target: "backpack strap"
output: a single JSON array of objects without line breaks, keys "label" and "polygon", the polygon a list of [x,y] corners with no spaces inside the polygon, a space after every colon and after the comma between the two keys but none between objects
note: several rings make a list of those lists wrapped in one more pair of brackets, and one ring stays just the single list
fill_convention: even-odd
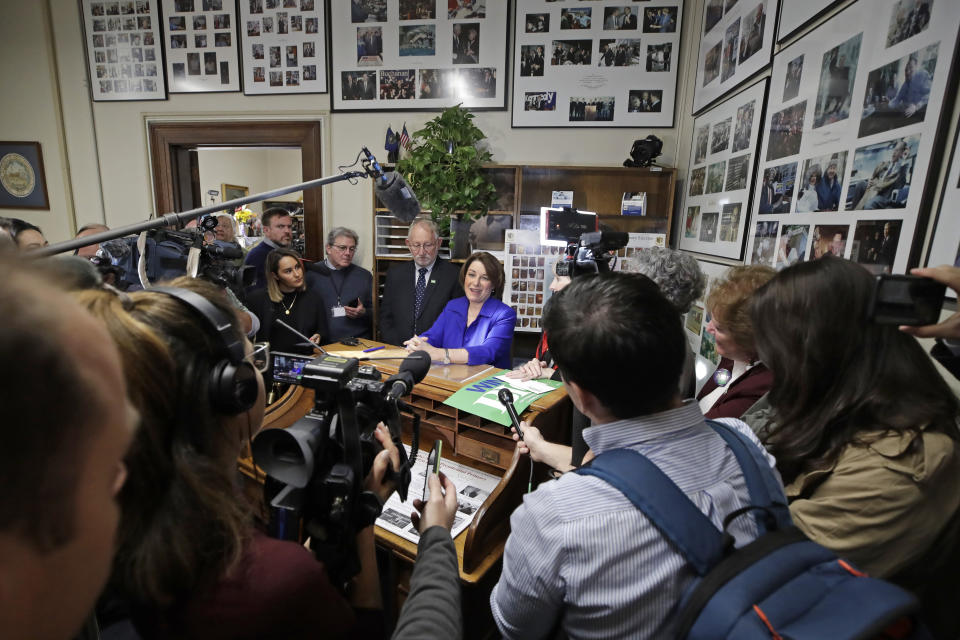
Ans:
[{"label": "backpack strap", "polygon": [[760,515],[764,512],[773,515],[777,529],[785,529],[793,526],[783,489],[757,446],[734,428],[714,420],[706,420],[707,424],[721,437],[732,451],[743,473],[752,505],[766,507],[766,510],[754,510],[760,534],[766,533],[769,528],[766,519]]},{"label": "backpack strap", "polygon": [[722,559],[726,548],[726,537],[714,525],[663,471],[642,454],[631,449],[617,449],[602,453],[585,466],[576,469],[574,473],[597,477],[620,491],[652,522],[655,527],[677,547],[698,574],[703,576]]}]

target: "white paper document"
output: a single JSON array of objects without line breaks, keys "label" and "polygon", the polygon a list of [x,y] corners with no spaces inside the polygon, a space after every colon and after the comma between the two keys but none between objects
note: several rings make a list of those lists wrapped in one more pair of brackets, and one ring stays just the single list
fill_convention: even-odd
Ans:
[{"label": "white paper document", "polygon": [[[480,506],[497,485],[501,478],[446,459],[441,456],[440,470],[454,483],[457,491],[458,508],[451,534],[454,538],[468,527]],[[406,503],[401,501],[397,492],[393,493],[385,503],[381,515],[376,521],[376,526],[415,543],[419,542],[419,532],[414,528],[409,515],[414,512],[413,500],[422,499],[426,476],[428,451],[419,450],[411,470],[411,482]],[[410,446],[404,445],[409,455]]]}]

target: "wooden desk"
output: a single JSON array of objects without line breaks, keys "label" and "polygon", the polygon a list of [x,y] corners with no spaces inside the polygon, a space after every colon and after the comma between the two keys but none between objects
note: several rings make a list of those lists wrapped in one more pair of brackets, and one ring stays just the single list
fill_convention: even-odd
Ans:
[{"label": "wooden desk", "polygon": [[[478,510],[470,526],[454,539],[458,557],[461,581],[465,589],[464,606],[465,631],[471,628],[471,618],[485,615],[489,619],[489,608],[486,600],[477,603],[476,612],[471,614],[467,593],[476,590],[478,597],[489,590],[498,578],[505,541],[509,533],[509,516],[520,503],[527,487],[530,459],[518,454],[508,428],[441,403],[464,384],[492,375],[501,370],[485,365],[472,366],[436,364],[404,400],[421,417],[420,448],[428,451],[435,439],[443,439],[446,458],[501,477],[500,482]],[[569,442],[570,401],[564,390],[560,388],[538,399],[520,417],[540,429],[546,439],[557,442]],[[284,428],[293,424],[313,407],[313,390],[293,386],[279,399],[267,407],[263,428]],[[376,527],[377,544],[389,550],[397,560],[398,609],[405,597],[409,582],[409,574],[417,553],[416,544]],[[399,360],[368,361],[386,376],[396,373],[401,365]],[[411,441],[412,412],[402,412],[403,438],[408,445]],[[247,451],[240,461],[240,470],[252,479],[257,476]],[[548,470],[544,465],[534,464],[534,484],[546,478]],[[345,352],[352,348],[331,344],[329,351]],[[366,346],[383,344],[365,340]],[[376,350],[368,355],[378,357]]]}]

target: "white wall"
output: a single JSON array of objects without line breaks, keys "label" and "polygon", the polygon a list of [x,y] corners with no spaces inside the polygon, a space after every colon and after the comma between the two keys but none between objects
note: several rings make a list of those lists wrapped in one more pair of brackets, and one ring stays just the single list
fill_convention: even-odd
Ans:
[{"label": "white wall", "polygon": [[[216,202],[224,202],[223,183],[248,187],[250,194],[255,194],[285,185],[293,184],[302,181],[299,149],[263,148],[202,148],[198,150],[199,179],[203,204],[210,204],[210,199],[207,193],[211,189],[219,191]],[[300,191],[275,199],[277,200],[296,201]],[[262,212],[261,203],[252,203],[249,208],[258,213]]]}]

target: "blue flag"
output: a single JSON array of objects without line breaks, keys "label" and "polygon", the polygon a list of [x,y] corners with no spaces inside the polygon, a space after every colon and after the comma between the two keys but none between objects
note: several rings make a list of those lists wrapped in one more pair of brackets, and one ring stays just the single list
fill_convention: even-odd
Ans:
[{"label": "blue flag", "polygon": [[388,129],[386,134],[385,143],[385,150],[389,152],[396,152],[399,148],[399,144],[397,136],[388,124]]}]

